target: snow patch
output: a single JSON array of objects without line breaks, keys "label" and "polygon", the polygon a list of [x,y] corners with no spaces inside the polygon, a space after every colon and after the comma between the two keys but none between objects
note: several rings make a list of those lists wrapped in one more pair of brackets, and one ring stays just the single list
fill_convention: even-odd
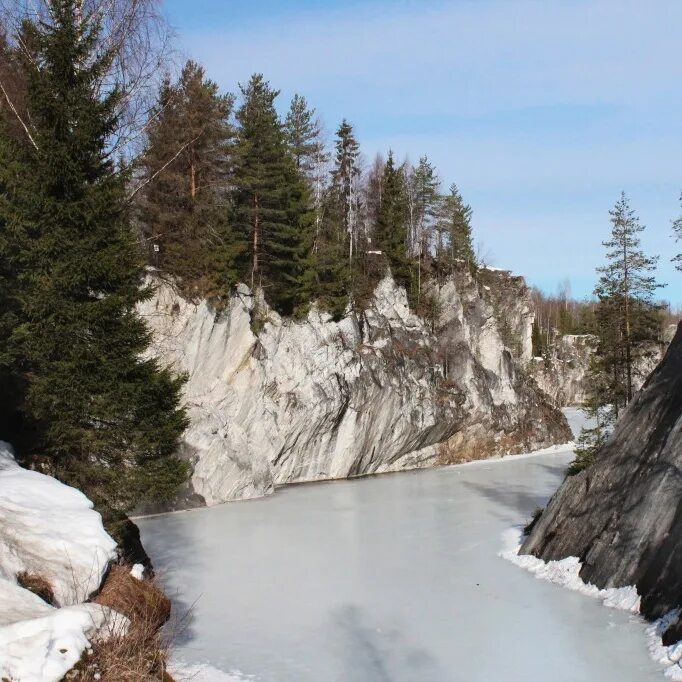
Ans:
[{"label": "snow patch", "polygon": [[143,579],[145,567],[141,564],[137,563],[138,564],[134,564],[130,571],[131,576],[139,580]]},{"label": "snow patch", "polygon": [[81,604],[57,609],[47,606],[52,611],[48,615],[16,622],[0,628],[0,678],[18,682],[58,682],[79,660],[89,645],[89,641],[102,630],[106,633],[120,632],[127,627],[127,619],[105,607],[95,604]]},{"label": "snow patch", "polygon": [[53,590],[56,604],[60,606],[70,605],[85,601],[99,586],[106,570],[115,556],[116,543],[104,530],[99,513],[95,512],[91,501],[79,491],[63,484],[51,477],[22,468],[15,462],[11,447],[0,440],[0,576],[12,582],[21,571],[40,576],[48,582]]},{"label": "snow patch", "polygon": [[584,582],[579,575],[582,565],[578,557],[568,557],[562,560],[545,562],[531,555],[519,555],[523,533],[521,528],[513,528],[506,531],[503,535],[503,548],[499,556],[532,573],[538,578],[554,583],[571,590],[600,600],[608,607],[639,613],[640,599],[635,586],[601,589],[592,584]]},{"label": "snow patch", "polygon": [[[93,510],[92,502],[80,492],[48,476],[22,468],[16,463],[10,445],[0,441],[0,679],[16,682],[57,682],[77,663],[93,638],[124,631],[129,621],[123,616],[96,603],[81,604],[99,587],[104,574],[115,555],[116,544],[103,528],[100,515]],[[53,591],[57,609],[17,583],[17,575],[23,572],[45,579]]]},{"label": "snow patch", "polygon": [[682,681],[682,641],[668,646],[664,646],[662,642],[662,637],[665,632],[672,624],[676,622],[681,613],[681,609],[675,609],[648,626],[647,631],[648,648],[651,657],[660,664],[665,667],[665,675],[673,680]]}]

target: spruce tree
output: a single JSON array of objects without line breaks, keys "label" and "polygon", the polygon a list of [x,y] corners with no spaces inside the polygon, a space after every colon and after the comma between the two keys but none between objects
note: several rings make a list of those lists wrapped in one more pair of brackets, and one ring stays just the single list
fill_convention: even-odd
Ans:
[{"label": "spruce tree", "polygon": [[143,226],[143,245],[149,263],[175,276],[184,293],[191,296],[225,296],[236,279],[232,261],[234,256],[228,221],[228,200],[227,191],[232,129],[229,119],[233,104],[232,96],[219,94],[217,85],[206,78],[203,67],[192,61],[187,61],[176,84],[166,79],[160,89],[158,100],[148,126],[148,144],[142,161],[141,191],[137,194],[140,218]]},{"label": "spruce tree", "polygon": [[310,255],[312,244],[312,215],[310,211],[309,191],[286,145],[284,130],[275,109],[274,102],[279,93],[271,88],[261,74],[255,74],[242,89],[243,102],[237,113],[238,129],[234,155],[234,229],[241,247],[241,272],[253,286],[262,286],[269,302],[281,313],[288,314],[302,311],[308,303],[314,280],[314,270]]},{"label": "spruce tree", "polygon": [[380,207],[373,242],[382,252],[396,282],[406,288],[410,300],[413,304],[417,296],[414,288],[414,266],[407,254],[408,208],[405,172],[402,166],[396,167],[392,152],[389,152],[382,176],[382,191]]},{"label": "spruce tree", "polygon": [[50,21],[25,25],[24,32],[36,50],[36,61],[30,65],[27,101],[34,139],[5,137],[0,145],[14,164],[0,168],[4,219],[6,263],[13,273],[13,299],[17,301],[16,321],[6,341],[11,373],[24,388],[21,407],[30,437],[23,454],[47,462],[50,470],[68,482],[79,487],[100,504],[118,509],[130,509],[140,498],[161,499],[171,495],[186,475],[186,466],[173,456],[187,420],[179,404],[181,381],[144,356],[150,337],[134,306],[152,292],[140,288],[143,273],[129,219],[126,198],[127,173],[116,167],[108,152],[109,137],[116,126],[122,93],[116,86],[103,94],[99,86],[111,55],[95,50],[99,26],[93,15],[83,14],[78,0],[50,0]]}]

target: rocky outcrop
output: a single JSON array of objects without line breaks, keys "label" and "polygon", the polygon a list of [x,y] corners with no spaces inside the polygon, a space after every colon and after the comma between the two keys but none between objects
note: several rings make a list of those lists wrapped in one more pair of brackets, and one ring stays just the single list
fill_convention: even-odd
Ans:
[{"label": "rocky outcrop", "polygon": [[[584,404],[589,397],[590,387],[589,369],[592,358],[597,350],[598,340],[595,335],[561,335],[557,333],[544,356],[532,358],[528,366],[528,371],[539,387],[548,397],[552,405],[559,408]],[[637,348],[637,356],[633,365],[633,387],[638,391],[662,358],[669,339],[665,343],[648,342]]]},{"label": "rocky outcrop", "polygon": [[564,407],[581,405],[588,399],[589,393],[588,371],[591,359],[597,348],[597,337],[590,335],[561,335],[556,337],[545,355],[532,358],[529,364],[529,372],[540,388],[549,398],[554,407]]},{"label": "rocky outcrop", "polygon": [[[217,311],[206,301],[192,303],[181,298],[169,282],[157,282],[156,295],[140,308],[155,338],[153,353],[188,376],[184,394],[191,424],[185,435],[184,450],[193,467],[191,486],[180,505],[219,502],[268,494],[279,484],[347,477],[428,466],[455,460],[458,451],[466,449],[468,457],[522,451],[571,439],[564,417],[552,409],[526,376],[500,330],[517,337],[521,354],[530,338],[531,317],[524,313],[503,322],[490,296],[483,296],[477,283],[464,274],[435,291],[441,310],[440,319],[431,325],[410,312],[404,292],[387,276],[377,287],[372,303],[362,314],[350,314],[337,322],[314,308],[303,321],[283,320],[242,285],[224,310]],[[256,335],[251,327],[255,307],[266,320]],[[506,294],[520,307],[518,289],[510,289]]]},{"label": "rocky outcrop", "polygon": [[617,424],[614,432],[593,465],[576,476],[567,478],[550,502],[521,549],[521,554],[532,554],[546,561],[575,556],[582,561],[580,578],[601,588],[635,585],[641,597],[641,612],[649,618],[657,618],[682,604],[682,417],[682,323],[663,360],[651,375]]},{"label": "rocky outcrop", "polygon": [[535,317],[530,291],[523,277],[515,275],[509,271],[498,268],[484,267],[479,270],[478,275],[480,295],[493,311],[501,339],[512,352],[521,365],[525,366],[532,358],[532,328]]}]

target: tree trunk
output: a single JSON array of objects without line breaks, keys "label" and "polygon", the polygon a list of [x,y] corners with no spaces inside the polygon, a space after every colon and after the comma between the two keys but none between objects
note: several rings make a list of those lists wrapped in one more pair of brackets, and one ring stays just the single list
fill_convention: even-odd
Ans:
[{"label": "tree trunk", "polygon": [[623,250],[624,282],[624,304],[625,338],[625,347],[626,379],[627,383],[626,388],[626,405],[629,404],[632,398],[632,365],[631,342],[630,306],[629,297],[629,275],[628,262],[627,245],[624,240]]},{"label": "tree trunk", "polygon": [[254,286],[256,275],[258,273],[259,265],[258,251],[260,247],[259,240],[259,231],[260,227],[259,222],[259,216],[258,209],[259,211],[258,197],[254,196],[253,200],[254,216],[252,242],[252,262],[251,285],[252,291]]},{"label": "tree trunk", "polygon": [[192,199],[195,199],[197,191],[196,178],[196,168],[194,160],[192,160],[190,166],[190,195]]}]

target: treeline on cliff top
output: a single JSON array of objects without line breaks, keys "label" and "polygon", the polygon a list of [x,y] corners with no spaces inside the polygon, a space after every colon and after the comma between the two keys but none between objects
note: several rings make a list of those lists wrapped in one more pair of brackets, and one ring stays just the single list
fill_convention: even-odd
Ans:
[{"label": "treeline on cliff top", "polygon": [[[209,297],[220,304],[239,280],[262,288],[269,304],[282,314],[303,315],[313,299],[338,318],[348,306],[362,306],[388,267],[419,314],[435,319],[439,311],[423,283],[456,271],[475,273],[478,265],[472,245],[470,208],[454,185],[444,192],[434,167],[425,156],[415,165],[397,161],[392,153],[365,164],[351,123],[340,122],[331,145],[326,144],[318,117],[302,96],[295,96],[282,117],[277,110],[278,91],[256,73],[233,94],[222,93],[197,62],[188,61],[176,75],[164,55],[170,40],[153,0],[40,0],[2,4],[0,43],[0,267],[0,436],[16,442],[24,459],[82,488],[102,506],[130,510],[141,497],[170,497],[188,472],[175,453],[187,419],[179,403],[182,380],[144,355],[150,341],[135,306],[152,292],[142,285],[147,264],[172,276],[187,297]],[[629,315],[636,309],[637,289],[608,284],[598,297],[618,313],[603,333],[633,340],[631,318],[621,314],[627,301]],[[628,357],[627,345],[620,344],[616,358]]]},{"label": "treeline on cliff top", "polygon": [[320,121],[303,96],[295,95],[283,117],[277,113],[278,91],[259,73],[238,87],[237,95],[221,93],[199,64],[189,60],[175,79],[168,77],[162,83],[147,126],[147,142],[132,177],[137,222],[146,262],[173,276],[187,296],[225,298],[233,285],[240,281],[262,289],[269,304],[284,315],[303,315],[313,299],[337,318],[350,306],[364,303],[388,265],[398,283],[406,287],[411,304],[423,314],[428,304],[422,285],[428,277],[457,268],[475,270],[476,263],[471,234],[471,210],[453,184],[444,195],[435,167],[423,156],[415,166],[406,161],[399,163],[391,152],[365,167],[352,124],[343,119],[329,148],[325,142]]},{"label": "treeline on cliff top", "polygon": [[471,211],[454,185],[444,194],[433,165],[424,156],[416,166],[397,162],[392,153],[365,167],[351,123],[342,120],[328,149],[315,113],[302,96],[295,96],[284,117],[276,109],[278,92],[258,73],[238,87],[238,94],[221,93],[198,64],[189,60],[175,77],[164,55],[168,34],[152,0],[42,0],[3,5],[0,38],[0,395],[0,437],[15,442],[24,461],[83,489],[103,510],[130,511],[140,499],[171,497],[187,475],[187,467],[175,454],[187,418],[180,404],[182,380],[144,354],[151,340],[135,306],[152,292],[143,285],[146,265],[171,276],[187,297],[211,297],[219,306],[239,280],[261,288],[269,304],[284,315],[302,315],[313,299],[337,317],[349,306],[363,304],[388,268],[407,289],[411,304],[425,315],[433,308],[422,287],[426,278],[459,270],[473,272],[477,266],[471,239]]}]

